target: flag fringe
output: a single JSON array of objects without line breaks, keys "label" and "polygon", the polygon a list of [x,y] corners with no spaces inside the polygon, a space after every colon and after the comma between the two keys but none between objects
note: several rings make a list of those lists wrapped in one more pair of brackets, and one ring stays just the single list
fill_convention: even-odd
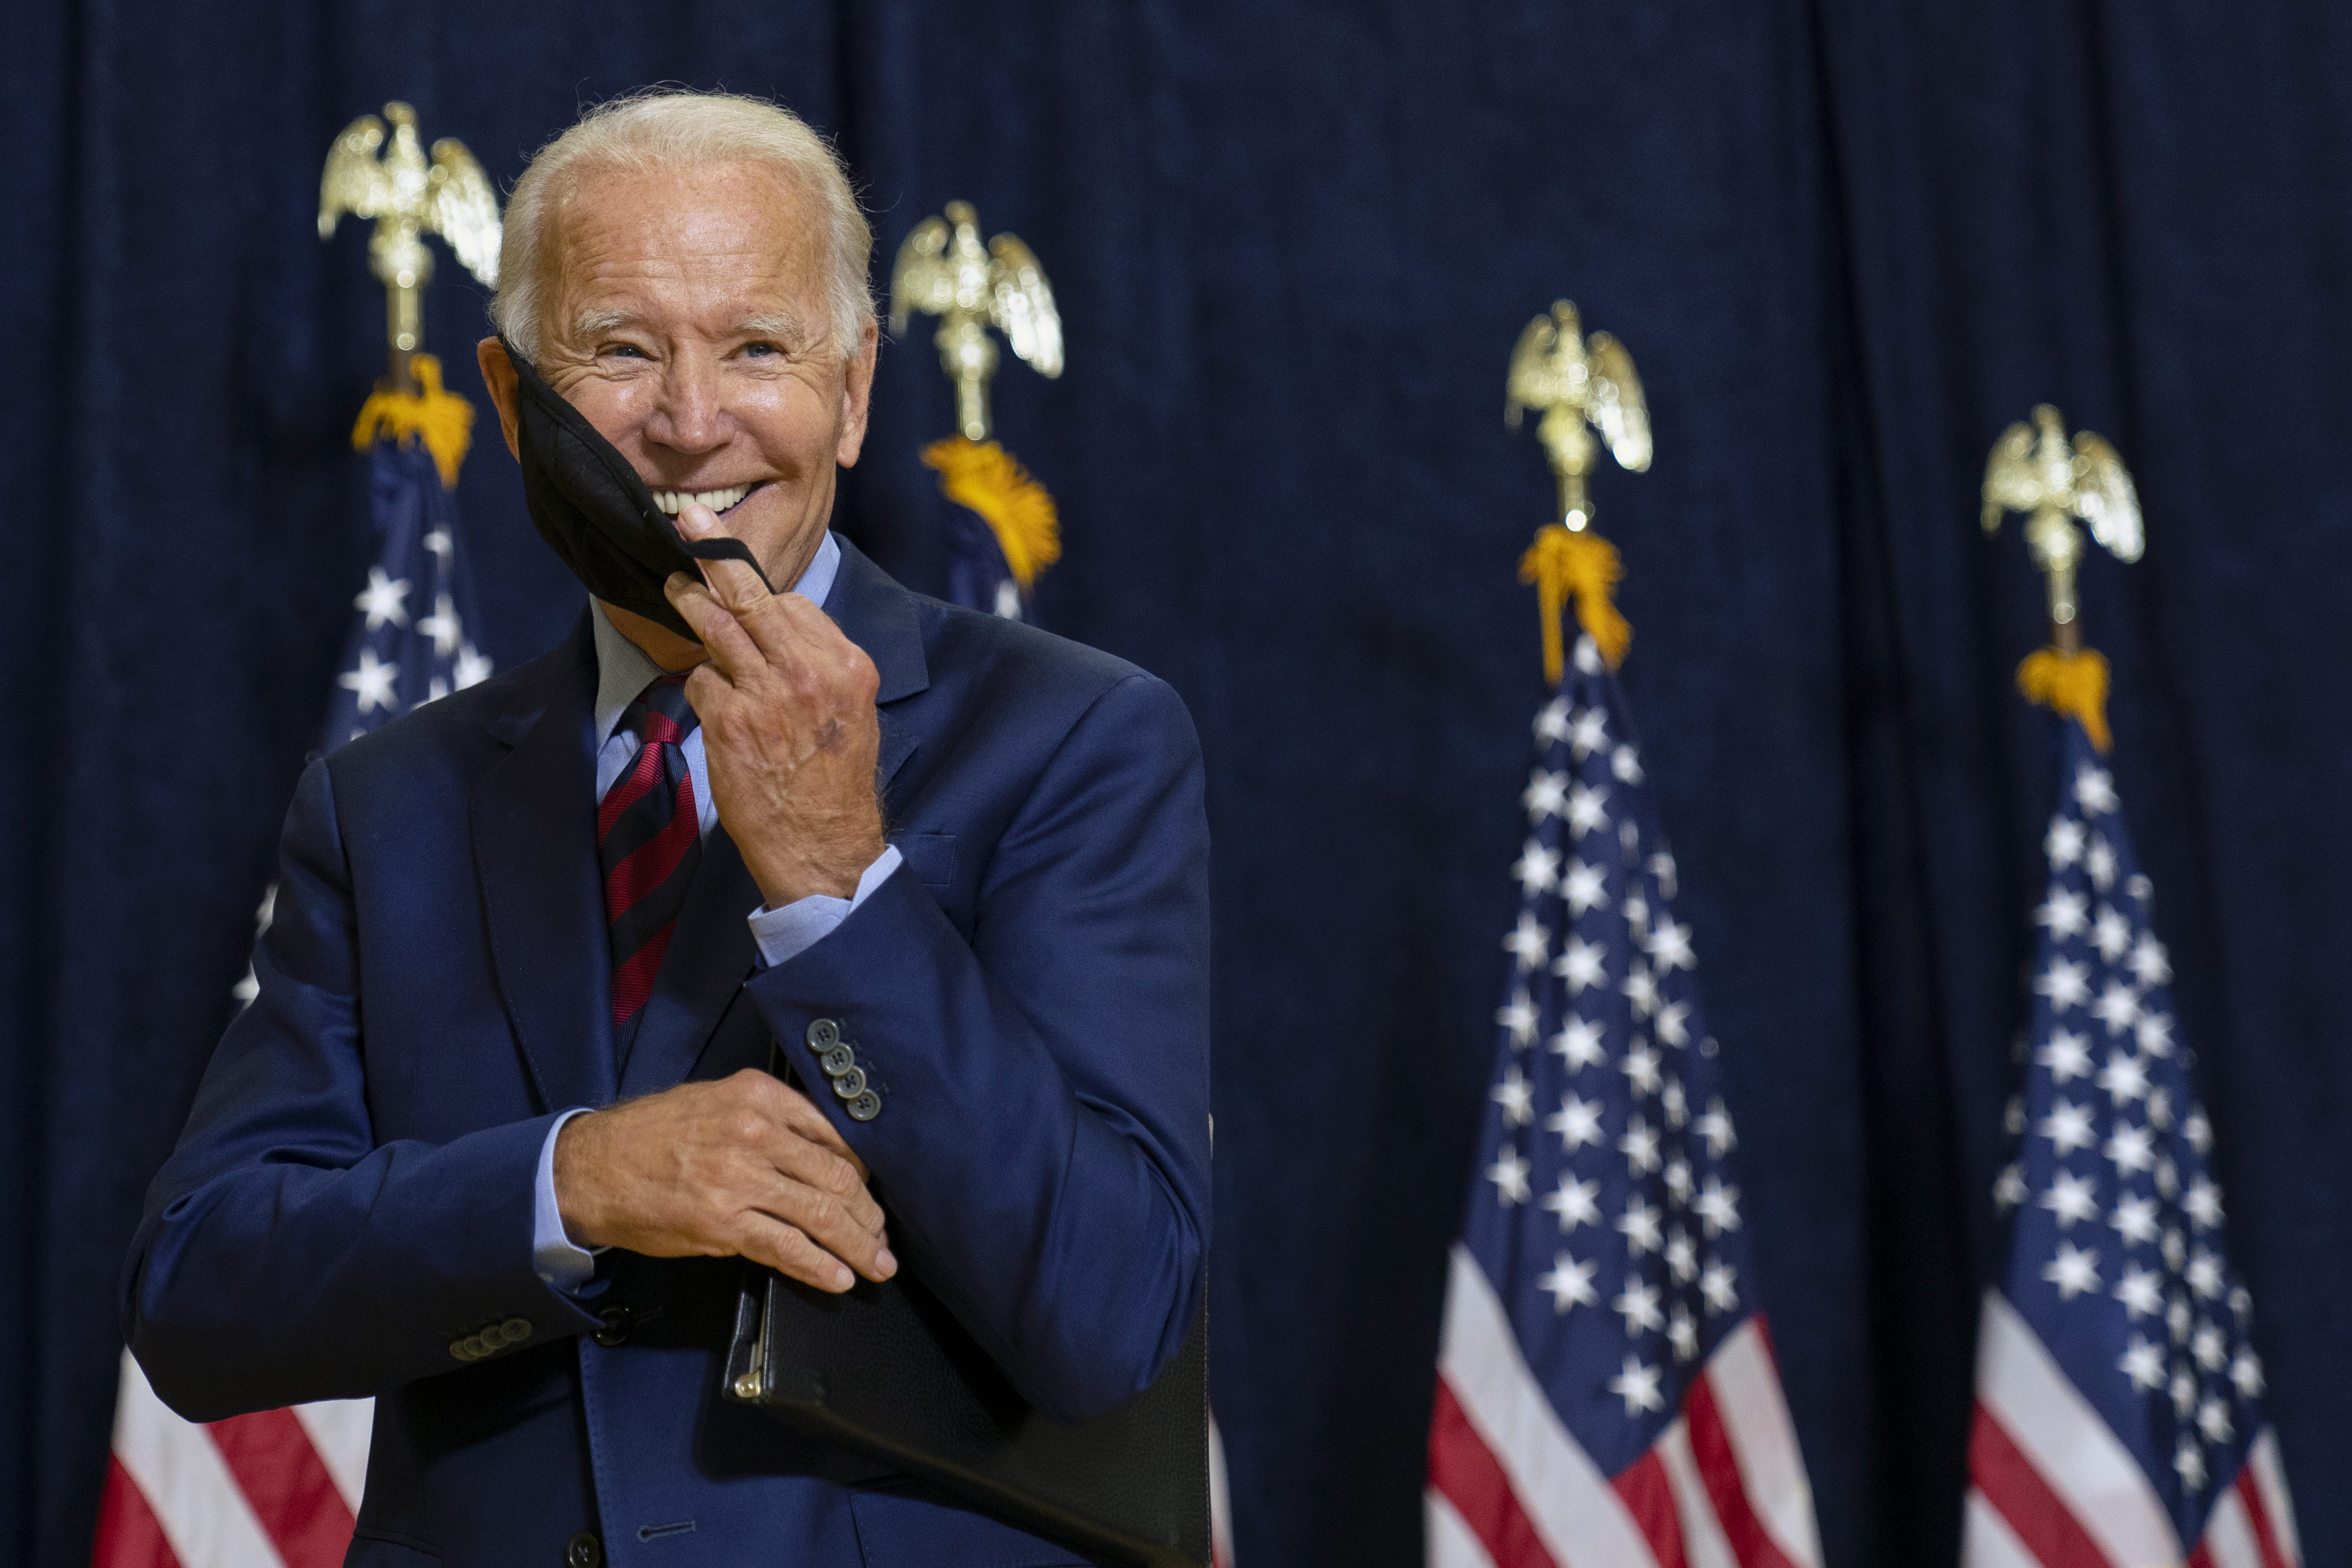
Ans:
[{"label": "flag fringe", "polygon": [[2080,722],[2095,750],[2104,755],[2111,749],[2111,736],[2105,714],[2110,675],[2108,663],[2095,650],[2084,649],[2070,653],[2052,645],[2033,652],[2021,664],[2016,674],[2019,689],[2030,701]]},{"label": "flag fringe", "polygon": [[921,461],[940,474],[940,489],[949,498],[978,514],[993,530],[1012,576],[1024,594],[1029,591],[1036,576],[1057,560],[1061,551],[1056,507],[1049,493],[993,440],[982,443],[960,435],[937,441],[921,451]]},{"label": "flag fringe", "polygon": [[444,389],[441,365],[435,356],[420,353],[412,356],[409,366],[419,390],[413,393],[396,392],[382,385],[364,402],[353,431],[353,447],[365,452],[377,439],[392,438],[404,447],[420,437],[435,460],[446,489],[455,489],[461,465],[469,449],[474,410],[463,397]]},{"label": "flag fringe", "polygon": [[1617,548],[1598,535],[1553,524],[1540,528],[1519,564],[1519,581],[1538,587],[1545,674],[1548,684],[1558,685],[1564,673],[1562,615],[1571,595],[1575,601],[1579,623],[1612,670],[1620,666],[1631,643],[1632,627],[1613,603],[1613,590],[1624,574]]}]

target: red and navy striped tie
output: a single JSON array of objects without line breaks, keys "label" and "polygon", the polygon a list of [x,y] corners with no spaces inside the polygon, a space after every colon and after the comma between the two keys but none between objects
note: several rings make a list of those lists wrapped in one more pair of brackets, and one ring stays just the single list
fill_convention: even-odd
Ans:
[{"label": "red and navy striped tie", "polygon": [[598,807],[598,836],[613,972],[611,1000],[616,1046],[625,1046],[648,998],[698,865],[700,847],[699,819],[694,784],[682,747],[698,720],[685,695],[683,674],[658,676],[625,712],[620,724],[638,736],[639,748]]}]

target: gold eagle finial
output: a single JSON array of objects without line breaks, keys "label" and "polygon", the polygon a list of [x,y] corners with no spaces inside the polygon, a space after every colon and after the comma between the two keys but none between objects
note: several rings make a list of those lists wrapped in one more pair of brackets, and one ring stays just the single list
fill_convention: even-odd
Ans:
[{"label": "gold eagle finial", "polygon": [[895,257],[891,291],[891,326],[894,335],[903,333],[912,311],[940,318],[935,339],[946,373],[958,388],[958,427],[968,440],[982,443],[990,434],[988,388],[1000,359],[988,329],[992,325],[1003,333],[1014,354],[1051,380],[1063,369],[1062,329],[1051,289],[1034,254],[1012,234],[1000,234],[982,246],[974,208],[961,201],[947,204],[943,217],[928,217],[909,233]]},{"label": "gold eagle finial", "polygon": [[1606,331],[1582,336],[1577,307],[1569,300],[1559,300],[1548,315],[1534,318],[1521,334],[1512,354],[1507,378],[1506,423],[1518,429],[1523,410],[1541,410],[1538,432],[1559,483],[1560,522],[1572,532],[1584,530],[1593,517],[1587,480],[1597,454],[1587,425],[1598,430],[1612,455],[1628,471],[1646,472],[1654,451],[1644,394],[1629,352]]},{"label": "gold eagle finial", "polygon": [[375,221],[370,248],[372,272],[388,289],[387,318],[395,382],[406,381],[406,360],[421,347],[421,293],[433,276],[433,257],[421,236],[438,233],[467,271],[487,287],[496,287],[501,230],[499,201],[479,163],[460,141],[448,137],[434,141],[428,164],[409,104],[387,103],[383,115],[391,123],[388,150],[385,122],[372,115],[362,116],[346,128],[330,149],[321,180],[319,229],[321,239],[331,238],[342,214]]},{"label": "gold eagle finial", "polygon": [[2139,559],[2144,547],[2143,520],[2133,481],[2114,446],[2089,430],[2076,433],[2070,442],[2059,410],[2042,403],[2032,410],[2032,423],[2016,422],[1997,441],[1989,457],[1982,487],[1982,522],[1987,533],[1995,533],[2010,510],[2030,514],[2023,531],[2035,563],[2045,574],[2054,642],[2070,653],[2081,645],[2074,578],[2085,550],[2075,518],[2087,524],[2095,539],[2126,563]]}]

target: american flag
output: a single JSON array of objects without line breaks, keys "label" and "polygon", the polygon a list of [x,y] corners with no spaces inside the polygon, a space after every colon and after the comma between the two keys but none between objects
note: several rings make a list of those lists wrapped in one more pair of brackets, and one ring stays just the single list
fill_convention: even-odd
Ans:
[{"label": "american flag", "polygon": [[2152,886],[2137,863],[2114,782],[2079,722],[2062,726],[2060,798],[2043,841],[2049,876],[2033,970],[2031,1028],[2018,1048],[2025,1083],[2006,1112],[2015,1157],[1999,1175],[1994,1196],[2009,1226],[2005,1265],[1983,1303],[1964,1555],[1966,1568],[2297,1568],[2302,1560],[2276,1439],[2263,1416],[2263,1369],[2251,1339],[2252,1298],[2227,1260],[2222,1196],[2210,1168],[2213,1128],[2189,1082],[2190,1053],[2176,1036],[2168,953],[2151,927]]},{"label": "american flag", "polygon": [[[127,1351],[123,1354],[111,1452],[93,1546],[92,1568],[333,1568],[343,1562],[362,1498],[373,1415],[371,1400],[335,1401],[263,1412],[203,1425],[187,1422],[163,1405]],[[486,678],[491,667],[467,633],[474,606],[454,501],[423,442],[376,441],[371,448],[372,502],[380,550],[362,593],[322,736],[320,751],[330,751],[420,705]],[[242,1006],[256,994],[251,968],[234,993]],[[262,901],[257,925],[268,930],[275,887]]]},{"label": "american flag", "polygon": [[1717,1055],[1699,1009],[1690,926],[1675,920],[1675,865],[1659,830],[1622,690],[1587,636],[1563,684],[1535,720],[1536,765],[1523,799],[1529,832],[1514,873],[1523,893],[1517,921],[1502,944],[1511,959],[1473,1191],[1451,1261],[1431,1437],[1426,1521],[1432,1568],[1820,1568],[1821,1553],[1808,1482],[1760,1310]]}]

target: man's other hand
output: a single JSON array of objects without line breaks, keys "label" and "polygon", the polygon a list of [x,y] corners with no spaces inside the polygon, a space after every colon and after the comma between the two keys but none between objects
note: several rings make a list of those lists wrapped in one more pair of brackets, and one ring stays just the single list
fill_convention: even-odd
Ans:
[{"label": "man's other hand", "polygon": [[896,1273],[881,1208],[866,1189],[867,1171],[820,1111],[797,1091],[766,1073],[746,1069],[722,1081],[690,1083],[570,1120],[557,1137],[553,1180],[564,1229],[578,1246],[619,1248],[653,1257],[740,1255],[829,1292],[847,1291],[856,1273],[878,1281]]},{"label": "man's other hand", "polygon": [[[819,607],[799,593],[771,594],[755,571],[740,560],[702,561],[705,582],[675,573],[667,583],[667,595],[710,655],[688,679],[686,690],[704,733],[710,786],[719,814],[772,910],[814,894],[848,898],[886,842],[875,775],[880,738],[875,703],[879,679],[872,662]],[[690,504],[678,517],[680,532],[696,538],[718,532],[718,518],[700,504]]]}]

